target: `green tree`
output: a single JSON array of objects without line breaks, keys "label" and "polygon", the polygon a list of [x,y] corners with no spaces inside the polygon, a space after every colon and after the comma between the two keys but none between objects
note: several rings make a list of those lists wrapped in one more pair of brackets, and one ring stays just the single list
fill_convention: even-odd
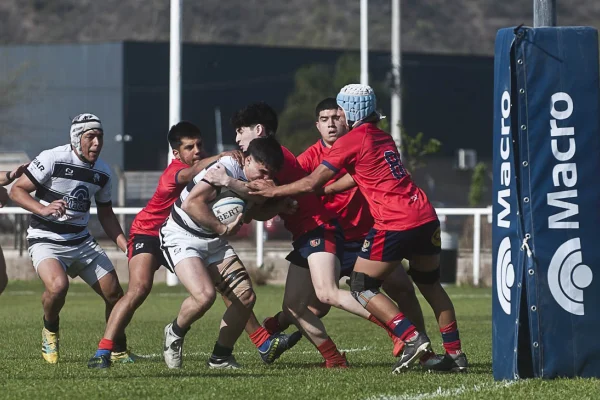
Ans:
[{"label": "green tree", "polygon": [[[295,74],[295,89],[287,98],[284,110],[280,115],[280,123],[278,131],[278,137],[281,143],[287,147],[295,154],[301,153],[320,137],[315,127],[316,118],[314,114],[314,110],[317,104],[326,97],[335,97],[341,88],[347,84],[359,82],[360,72],[360,59],[355,54],[347,54],[340,57],[335,65],[321,64],[314,64],[301,67]],[[379,104],[385,104],[389,99],[389,93],[384,84],[380,82],[373,82],[372,86],[376,93]]]},{"label": "green tree", "polygon": [[470,207],[480,206],[484,196],[486,189],[487,167],[485,163],[481,162],[475,166],[473,171],[469,193],[468,198]]},{"label": "green tree", "polygon": [[442,144],[439,140],[432,138],[428,140],[424,139],[424,133],[420,132],[413,136],[409,134],[403,129],[401,129],[402,143],[401,145],[402,161],[409,173],[414,174],[416,170],[423,168],[426,164],[424,157],[440,152]]}]

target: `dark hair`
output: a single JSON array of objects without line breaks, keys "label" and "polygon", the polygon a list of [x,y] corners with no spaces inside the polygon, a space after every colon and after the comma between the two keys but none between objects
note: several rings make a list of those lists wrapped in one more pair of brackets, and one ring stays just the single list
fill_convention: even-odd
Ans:
[{"label": "dark hair", "polygon": [[251,127],[260,124],[264,126],[268,136],[273,135],[276,133],[278,126],[278,118],[276,112],[267,104],[263,102],[258,102],[249,105],[242,109],[235,112],[230,121],[232,125],[236,130],[242,127]]},{"label": "dark hair", "polygon": [[182,143],[182,138],[201,138],[201,134],[200,130],[197,126],[190,122],[186,121],[182,121],[174,125],[173,125],[169,131],[168,136],[168,140],[170,145],[172,149],[177,149]]},{"label": "dark hair", "polygon": [[266,168],[275,173],[279,172],[283,165],[284,159],[283,151],[281,146],[273,136],[266,136],[253,139],[248,146],[247,151],[243,154],[246,156],[252,156],[255,161],[264,164]]},{"label": "dark hair", "polygon": [[315,115],[318,120],[321,111],[328,110],[336,110],[340,108],[335,98],[330,98],[325,99],[318,103],[315,109]]}]

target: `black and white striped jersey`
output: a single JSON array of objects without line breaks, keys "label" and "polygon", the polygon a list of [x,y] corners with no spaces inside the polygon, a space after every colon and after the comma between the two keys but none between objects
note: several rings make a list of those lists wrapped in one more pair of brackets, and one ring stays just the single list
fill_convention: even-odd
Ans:
[{"label": "black and white striped jersey", "polygon": [[46,205],[56,200],[63,199],[67,204],[66,214],[60,217],[32,215],[30,226],[27,232],[27,238],[29,242],[70,242],[90,235],[87,228],[92,198],[95,198],[97,204],[111,204],[111,180],[110,169],[106,163],[99,159],[93,166],[80,160],[72,149],[70,144],[43,151],[30,164],[25,173],[36,186],[35,196],[41,204]]},{"label": "black and white striped jersey", "polygon": [[[243,168],[234,158],[227,156],[221,158],[216,162],[210,165],[196,175],[193,179],[183,190],[179,199],[175,202],[171,213],[171,217],[175,223],[187,231],[200,237],[212,238],[218,236],[213,231],[198,224],[181,208],[182,204],[197,183],[201,181],[208,170],[213,168],[220,163],[226,170],[227,174],[233,178],[246,182],[248,181],[244,173]],[[232,196],[237,196],[234,192],[224,189],[218,188],[218,195],[209,205],[212,209],[212,205],[222,198]]]}]

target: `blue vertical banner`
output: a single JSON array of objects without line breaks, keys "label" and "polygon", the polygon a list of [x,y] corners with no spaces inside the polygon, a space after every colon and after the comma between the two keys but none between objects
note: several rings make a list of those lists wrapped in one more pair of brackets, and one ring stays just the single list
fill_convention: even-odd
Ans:
[{"label": "blue vertical banner", "polygon": [[[495,104],[494,131],[494,226],[493,230],[495,294],[493,309],[493,366],[495,379],[515,379],[519,377],[600,377],[600,342],[595,340],[600,327],[600,247],[597,243],[600,235],[600,102],[597,30],[587,27],[510,28],[499,31],[496,44],[496,76],[495,91],[496,103],[501,102],[507,87],[510,97],[511,134],[513,141],[512,162],[503,159],[501,119],[507,110]],[[518,312],[510,316],[505,313],[500,296],[505,285],[501,273],[505,262],[500,254],[506,237],[510,237],[516,288],[512,286]],[[510,202],[501,200],[507,189],[502,184],[505,171],[504,162],[508,162],[513,169],[509,173],[516,182],[515,195],[517,229],[507,228],[500,215]],[[510,65],[507,79],[503,72],[506,62]],[[510,48],[504,45],[512,35]],[[513,258],[518,251],[517,263]],[[513,244],[511,233],[516,237]]]},{"label": "blue vertical banner", "polygon": [[495,49],[494,88],[493,167],[493,236],[492,240],[493,278],[493,334],[492,338],[493,348],[493,370],[495,379],[513,379],[517,373],[517,339],[519,332],[519,314],[520,290],[524,258],[520,246],[517,187],[515,153],[515,123],[518,117],[511,105],[513,100],[511,67],[512,51],[515,36],[512,29],[504,29],[498,32]]}]

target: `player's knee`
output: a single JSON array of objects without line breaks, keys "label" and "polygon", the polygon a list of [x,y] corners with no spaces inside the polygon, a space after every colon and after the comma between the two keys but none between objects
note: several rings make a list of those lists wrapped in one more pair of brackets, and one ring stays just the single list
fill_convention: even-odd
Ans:
[{"label": "player's knee", "polygon": [[250,289],[241,294],[238,298],[242,305],[248,309],[252,309],[253,308],[256,301],[256,296],[253,290],[251,289]]},{"label": "player's knee", "polygon": [[371,277],[361,272],[352,272],[350,279],[351,294],[362,306],[366,308],[370,300],[378,294],[380,293],[380,289],[382,282],[381,280]]},{"label": "player's knee", "polygon": [[208,286],[197,291],[193,293],[193,297],[198,306],[203,309],[206,308],[210,308],[216,300],[216,291],[212,286]]},{"label": "player's knee", "polygon": [[69,283],[67,279],[62,279],[58,278],[46,283],[46,290],[52,298],[65,298],[67,294],[69,287]]},{"label": "player's knee", "polygon": [[133,286],[130,286],[126,295],[129,299],[132,304],[137,307],[143,303],[148,296],[152,288],[152,282],[146,283],[137,284]]},{"label": "player's knee", "polygon": [[321,319],[325,317],[329,312],[331,310],[331,306],[327,305],[324,304],[323,306],[319,307],[309,306],[309,310],[316,316]]},{"label": "player's knee", "polygon": [[408,273],[412,278],[415,284],[420,285],[432,285],[438,283],[440,278],[440,270],[439,266],[432,270],[426,271],[422,271],[417,269],[411,268]]}]

